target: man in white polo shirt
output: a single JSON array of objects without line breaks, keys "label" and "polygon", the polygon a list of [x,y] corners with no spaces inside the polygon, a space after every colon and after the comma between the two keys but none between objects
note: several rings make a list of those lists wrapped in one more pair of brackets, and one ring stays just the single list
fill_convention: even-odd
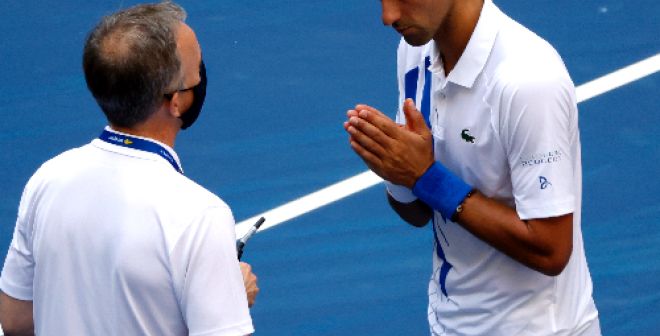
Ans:
[{"label": "man in white polo shirt", "polygon": [[384,24],[393,26],[403,37],[398,50],[399,108],[397,124],[373,107],[361,104],[349,111],[345,125],[353,149],[373,171],[386,180],[390,205],[404,220],[421,227],[432,218],[435,246],[429,292],[428,318],[432,335],[600,335],[598,316],[592,297],[592,283],[586,261],[580,223],[581,201],[581,165],[577,110],[574,86],[560,57],[547,42],[506,16],[489,0],[382,0],[382,16]]},{"label": "man in white polo shirt", "polygon": [[88,37],[84,50],[83,65],[88,86],[109,121],[99,138],[84,146],[70,150],[46,162],[30,179],[22,196],[14,235],[0,279],[0,321],[6,334],[71,335],[245,335],[254,332],[248,306],[253,303],[258,290],[255,277],[247,264],[238,264],[233,220],[230,208],[219,198],[183,175],[180,161],[172,148],[179,130],[191,126],[201,110],[206,91],[206,75],[199,45],[192,29],[184,23],[185,11],[169,1],[158,4],[136,6],[103,18]]}]

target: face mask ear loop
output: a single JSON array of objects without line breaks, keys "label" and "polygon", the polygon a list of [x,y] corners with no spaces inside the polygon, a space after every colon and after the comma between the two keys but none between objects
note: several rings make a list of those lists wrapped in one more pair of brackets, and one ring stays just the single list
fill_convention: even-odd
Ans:
[{"label": "face mask ear loop", "polygon": [[200,82],[195,86],[188,89],[193,91],[193,101],[189,109],[185,112],[179,117],[183,121],[181,129],[184,130],[191,126],[197,119],[200,113],[205,100],[207,83],[206,69],[203,59],[200,64]]}]

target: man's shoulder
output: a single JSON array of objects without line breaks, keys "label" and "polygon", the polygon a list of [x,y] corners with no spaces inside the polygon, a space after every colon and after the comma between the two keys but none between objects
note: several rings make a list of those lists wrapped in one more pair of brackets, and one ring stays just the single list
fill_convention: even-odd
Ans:
[{"label": "man's shoulder", "polygon": [[566,92],[574,90],[574,86],[567,69],[560,55],[550,43],[523,26],[512,20],[507,20],[498,34],[490,56],[483,70],[483,77],[491,93],[499,93],[504,96],[517,95],[528,93],[561,91]]},{"label": "man's shoulder", "polygon": [[485,71],[493,78],[507,82],[515,82],[522,81],[523,83],[537,79],[543,81],[548,80],[569,79],[568,72],[561,57],[555,48],[547,41],[532,31],[512,19],[507,18],[502,24],[497,36],[487,63]]},{"label": "man's shoulder", "polygon": [[64,173],[69,172],[81,163],[86,161],[88,157],[90,149],[90,145],[89,144],[79,147],[69,149],[45,161],[34,173],[31,178],[31,180],[54,178],[57,178],[57,175]]},{"label": "man's shoulder", "polygon": [[70,164],[77,160],[84,159],[85,156],[88,155],[91,148],[91,144],[86,144],[81,146],[68,149],[62,152],[48,160],[44,162],[42,166],[46,166],[62,164]]},{"label": "man's shoulder", "polygon": [[208,189],[195,181],[185,176],[181,175],[179,185],[177,188],[181,187],[181,197],[187,199],[185,203],[197,204],[203,207],[216,207],[229,209],[228,205],[219,197]]}]

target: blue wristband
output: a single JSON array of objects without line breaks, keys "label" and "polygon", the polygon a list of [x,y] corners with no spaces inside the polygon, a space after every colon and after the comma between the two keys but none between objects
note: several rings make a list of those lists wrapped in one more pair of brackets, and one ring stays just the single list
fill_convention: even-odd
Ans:
[{"label": "blue wristband", "polygon": [[457,208],[463,201],[473,188],[467,184],[454,174],[438,162],[434,162],[429,168],[416,182],[412,190],[416,196],[432,208],[440,212],[444,219],[451,219],[455,213]]}]

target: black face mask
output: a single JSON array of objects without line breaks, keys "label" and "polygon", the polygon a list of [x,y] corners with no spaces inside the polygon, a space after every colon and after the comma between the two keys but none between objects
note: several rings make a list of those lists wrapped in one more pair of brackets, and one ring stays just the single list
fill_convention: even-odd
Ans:
[{"label": "black face mask", "polygon": [[183,121],[181,128],[184,130],[191,126],[197,119],[200,113],[205,100],[207,83],[207,79],[205,65],[202,59],[200,66],[200,82],[196,85],[186,90],[192,90],[193,96],[193,101],[189,109],[185,112],[179,117]]}]

